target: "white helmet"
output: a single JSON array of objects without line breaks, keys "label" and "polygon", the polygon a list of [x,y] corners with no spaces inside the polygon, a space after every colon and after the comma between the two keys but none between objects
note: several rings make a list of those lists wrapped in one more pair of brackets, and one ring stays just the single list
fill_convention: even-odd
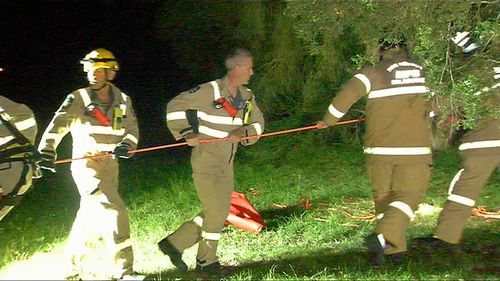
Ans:
[{"label": "white helmet", "polygon": [[470,55],[481,49],[481,46],[471,40],[471,33],[467,31],[462,31],[464,32],[457,32],[455,37],[451,38],[451,41],[459,47],[461,48],[463,53],[467,55]]}]

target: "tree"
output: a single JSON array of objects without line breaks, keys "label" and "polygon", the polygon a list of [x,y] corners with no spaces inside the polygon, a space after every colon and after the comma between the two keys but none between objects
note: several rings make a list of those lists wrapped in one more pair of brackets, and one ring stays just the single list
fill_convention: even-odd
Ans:
[{"label": "tree", "polygon": [[[402,37],[406,38],[411,55],[425,67],[430,87],[434,96],[427,96],[440,106],[441,112],[436,122],[440,131],[454,132],[456,128],[474,128],[483,117],[498,114],[498,105],[491,107],[488,103],[488,96],[495,94],[490,90],[479,96],[474,94],[492,83],[491,67],[498,64],[498,38],[500,1],[494,0],[377,1],[373,0],[341,1],[319,0],[302,1],[210,1],[200,5],[189,1],[176,3],[173,8],[169,3],[162,27],[176,47],[181,63],[195,76],[207,81],[216,77],[206,78],[207,73],[212,73],[213,63],[221,62],[224,47],[237,45],[249,48],[255,56],[255,75],[250,85],[256,94],[269,119],[280,119],[291,116],[309,123],[320,118],[341,84],[351,77],[357,69],[376,60],[373,54],[382,38],[390,42]],[[474,56],[466,57],[450,41],[457,31],[472,31],[472,37],[485,47]],[[362,100],[352,108],[347,118],[362,117],[364,105]],[[460,122],[454,125],[443,123],[449,115],[460,116]],[[443,137],[446,142],[454,134],[444,133]],[[203,59],[207,67],[199,66],[198,61]],[[206,54],[197,53],[201,48]],[[182,25],[184,30],[175,29]]]}]

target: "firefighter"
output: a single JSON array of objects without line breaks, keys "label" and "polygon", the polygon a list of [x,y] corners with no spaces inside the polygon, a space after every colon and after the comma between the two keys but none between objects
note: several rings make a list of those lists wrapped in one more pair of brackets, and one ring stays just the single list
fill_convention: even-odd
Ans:
[{"label": "firefighter", "polygon": [[[469,131],[463,136],[459,150],[462,157],[463,166],[452,179],[449,187],[447,200],[439,216],[437,225],[433,232],[433,236],[417,238],[415,242],[435,248],[439,248],[447,250],[457,250],[461,241],[466,222],[482,189],[494,171],[500,168],[500,117],[489,116],[482,119],[476,128]],[[485,105],[490,104],[497,110],[500,103],[500,66],[492,68],[493,85],[485,88],[475,94],[483,97]],[[464,55],[469,56],[480,50],[480,45],[471,41],[470,32],[459,32],[452,40],[457,46],[461,47]],[[470,45],[475,46],[472,51]]]},{"label": "firefighter", "polygon": [[[243,137],[262,134],[264,127],[264,118],[250,89],[245,87],[253,73],[253,57],[247,50],[238,48],[231,51],[225,60],[225,66],[227,70],[225,77],[200,85],[173,98],[167,105],[167,124],[170,131],[177,140],[185,139],[189,145],[193,147],[191,154],[192,175],[197,193],[202,206],[202,212],[191,220],[187,221],[171,234],[159,242],[159,247],[162,252],[170,257],[172,264],[182,271],[187,271],[187,266],[181,258],[182,251],[198,243],[198,250],[196,258],[196,270],[210,274],[224,274],[224,269],[221,265],[216,254],[218,242],[221,238],[221,231],[228,215],[231,197],[234,187],[234,181],[233,162],[239,143],[245,146],[255,143],[257,139],[239,140]],[[228,138],[221,142],[200,143],[201,140],[214,138]]]},{"label": "firefighter", "polygon": [[364,150],[368,175],[372,188],[373,198],[378,219],[374,232],[364,239],[370,255],[370,261],[375,267],[386,263],[401,263],[405,258],[407,243],[405,236],[409,223],[415,216],[415,209],[425,198],[431,174],[432,157],[431,152],[431,138],[429,110],[424,95],[428,92],[423,67],[409,60],[404,40],[394,43],[382,41],[377,54],[381,60],[373,67],[366,67],[345,83],[332,101],[323,119],[317,123],[319,128],[334,126],[347,112],[351,106],[363,96],[367,95],[366,112],[367,120],[364,141]]},{"label": "firefighter", "polygon": [[90,235],[97,234],[101,236],[107,245],[108,253],[113,265],[110,269],[110,278],[118,279],[123,278],[142,280],[144,276],[133,273],[133,251],[131,246],[129,220],[126,207],[118,192],[119,158],[127,158],[132,155],[127,152],[136,148],[139,136],[138,127],[131,99],[112,83],[120,67],[112,53],[105,49],[99,48],[90,52],[80,61],[89,83],[88,87],[79,89],[69,94],[64,102],[59,108],[42,136],[39,146],[42,160],[41,164],[42,168],[55,172],[56,149],[64,136],[71,131],[73,143],[73,158],[89,157],[109,152],[113,153],[115,157],[97,158],[87,158],[71,162],[71,173],[80,195],[80,206],[68,238],[67,253],[69,261],[69,272],[65,278],[69,279],[81,278],[85,273],[81,266],[86,243]]},{"label": "firefighter", "polygon": [[23,104],[17,103],[5,97],[0,95],[0,220],[15,206],[25,192],[31,188],[33,178],[37,178],[41,176],[37,162],[37,153],[33,146],[38,128],[33,112],[29,107]]}]

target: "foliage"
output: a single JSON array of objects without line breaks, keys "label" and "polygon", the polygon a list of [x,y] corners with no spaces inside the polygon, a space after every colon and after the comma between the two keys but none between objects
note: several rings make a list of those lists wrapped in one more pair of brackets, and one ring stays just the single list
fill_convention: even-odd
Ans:
[{"label": "foliage", "polygon": [[[341,41],[343,31],[353,40],[358,40],[365,48],[365,53],[359,53],[351,57],[351,61],[358,66],[365,65],[373,61],[372,53],[377,47],[379,39],[383,38],[387,41],[396,41],[402,37],[407,39],[407,43],[412,54],[425,68],[430,86],[433,92],[434,103],[440,104],[441,113],[437,118],[437,122],[441,122],[450,115],[461,117],[455,127],[475,128],[483,117],[498,114],[498,105],[488,97],[495,94],[491,91],[481,95],[475,94],[486,86],[493,85],[492,76],[492,65],[498,65],[498,46],[496,42],[499,28],[498,16],[499,2],[495,1],[424,1],[374,1],[366,0],[345,2],[335,1],[291,1],[287,7],[288,13],[298,21],[295,27],[296,34],[306,46],[309,55],[319,54],[325,49],[332,49],[322,39],[329,35],[334,40]],[[458,47],[451,44],[449,39],[458,31],[472,30],[474,40],[485,47],[480,53],[470,58],[464,58]],[[441,128],[451,130],[456,128]],[[336,47],[337,52],[341,49]]]},{"label": "foliage", "polygon": [[[494,0],[390,1],[368,0],[346,1],[312,0],[304,1],[212,1],[199,5],[190,1],[180,1],[173,5],[166,3],[160,26],[166,40],[173,42],[179,61],[198,82],[215,78],[213,64],[220,64],[227,46],[239,45],[249,48],[255,55],[255,75],[250,84],[256,94],[269,120],[274,120],[289,116],[308,116],[307,124],[322,117],[329,103],[342,83],[351,77],[357,69],[376,60],[374,53],[381,38],[390,43],[405,37],[410,51],[414,58],[425,67],[428,81],[433,93],[433,102],[440,105],[441,114],[437,117],[438,129],[452,131],[456,128],[474,128],[483,117],[497,114],[498,110],[488,105],[492,91],[478,97],[473,94],[492,84],[491,66],[498,65],[498,39],[500,2]],[[480,52],[466,58],[450,40],[457,31],[471,31],[475,40],[485,47]],[[352,107],[353,117],[363,116],[364,102],[360,101]],[[460,121],[452,127],[442,122],[450,114],[461,117]]]}]

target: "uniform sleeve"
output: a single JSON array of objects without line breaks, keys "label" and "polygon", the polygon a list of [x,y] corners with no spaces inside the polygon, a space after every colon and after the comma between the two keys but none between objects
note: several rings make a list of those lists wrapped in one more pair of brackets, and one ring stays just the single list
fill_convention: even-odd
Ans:
[{"label": "uniform sleeve", "polygon": [[[24,136],[29,140],[31,144],[34,144],[37,132],[37,125],[36,120],[32,111],[29,107],[23,104],[17,103],[2,96],[0,96],[0,102],[6,109],[6,115],[8,115],[3,117],[11,124]],[[5,132],[6,135],[11,135],[10,131],[6,129]],[[3,134],[4,133],[0,132],[0,140]]]},{"label": "uniform sleeve", "polygon": [[15,125],[18,130],[29,140],[31,144],[34,144],[38,130],[38,129],[35,117],[31,109],[27,106],[23,104],[21,105],[20,105],[18,110],[20,113],[18,120],[15,121]]},{"label": "uniform sleeve", "polygon": [[[257,135],[261,135],[264,131],[265,122],[264,117],[262,112],[258,106],[253,95],[252,96],[250,101],[252,105],[252,112],[251,112],[249,125],[244,126],[243,128],[245,131],[244,137]],[[242,140],[241,144],[245,146],[255,144],[258,140],[258,138],[254,138],[250,139]]]},{"label": "uniform sleeve", "polygon": [[328,108],[328,110],[323,119],[329,126],[333,126],[345,115],[352,105],[365,95],[370,92],[370,80],[366,74],[362,72],[357,74],[343,85],[340,90],[332,101]]},{"label": "uniform sleeve", "polygon": [[12,118],[9,122],[14,126],[29,140],[31,144],[34,144],[38,128],[37,129],[37,124],[33,113],[31,109],[27,106],[23,104],[16,104],[12,111]]},{"label": "uniform sleeve", "polygon": [[127,97],[125,117],[122,125],[125,130],[123,140],[117,145],[121,145],[125,144],[133,149],[137,148],[139,140],[139,130],[136,116],[131,99]]},{"label": "uniform sleeve", "polygon": [[196,114],[202,100],[202,95],[206,94],[211,85],[207,87],[197,88],[182,93],[172,99],[167,105],[166,112],[167,112],[166,117],[167,126],[175,139],[180,141],[186,135],[195,131],[196,130],[194,122],[196,122],[197,118]]},{"label": "uniform sleeve", "polygon": [[54,116],[45,130],[41,138],[38,148],[39,151],[56,155],[56,150],[63,137],[69,132],[77,119],[78,113],[84,110],[83,102],[77,91],[68,95],[63,103],[56,112]]}]

